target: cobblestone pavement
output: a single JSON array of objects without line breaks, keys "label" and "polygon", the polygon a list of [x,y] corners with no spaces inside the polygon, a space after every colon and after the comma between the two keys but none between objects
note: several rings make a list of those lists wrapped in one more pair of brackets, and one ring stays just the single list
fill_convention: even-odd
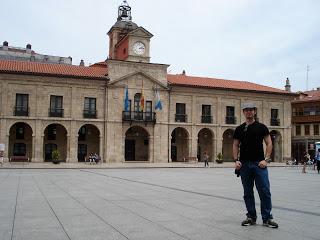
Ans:
[{"label": "cobblestone pavement", "polygon": [[[232,168],[203,168],[199,167],[191,168],[80,168],[62,169],[9,168],[5,165],[0,171],[0,239],[39,240],[50,239],[54,240],[67,239],[81,240],[100,239],[132,239],[143,240],[198,239],[257,240],[272,239],[291,240],[320,239],[320,194],[319,187],[320,175],[310,169],[304,175],[298,168],[277,167],[269,168],[273,205],[273,214],[280,226],[279,229],[270,229],[262,226],[260,217],[256,226],[244,227],[239,225],[245,216],[245,208],[242,198],[242,189],[240,179],[235,176]],[[257,210],[259,209],[259,199],[256,192]]]}]

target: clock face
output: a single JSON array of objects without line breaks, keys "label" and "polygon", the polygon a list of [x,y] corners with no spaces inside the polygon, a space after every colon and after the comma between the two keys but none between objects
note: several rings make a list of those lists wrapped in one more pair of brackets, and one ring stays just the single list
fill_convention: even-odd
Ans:
[{"label": "clock face", "polygon": [[134,53],[139,54],[137,55],[141,55],[145,53],[145,45],[141,42],[140,41],[135,43],[134,42],[133,49]]}]

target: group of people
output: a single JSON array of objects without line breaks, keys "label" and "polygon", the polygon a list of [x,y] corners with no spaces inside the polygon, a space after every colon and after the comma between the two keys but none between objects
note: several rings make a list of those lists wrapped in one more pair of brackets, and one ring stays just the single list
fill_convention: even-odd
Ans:
[{"label": "group of people", "polygon": [[101,160],[101,157],[96,153],[91,153],[88,157],[89,164],[90,163],[94,163],[98,164]]},{"label": "group of people", "polygon": [[313,160],[311,160],[310,154],[307,152],[306,151],[301,162],[303,166],[302,171],[302,173],[306,173],[306,165],[314,165],[314,171],[317,166],[317,170],[319,174],[320,172],[320,148],[319,148],[315,155]]}]

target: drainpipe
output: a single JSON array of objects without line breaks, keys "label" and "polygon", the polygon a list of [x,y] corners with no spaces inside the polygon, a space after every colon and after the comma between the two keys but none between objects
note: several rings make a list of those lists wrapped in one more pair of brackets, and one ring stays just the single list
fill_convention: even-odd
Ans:
[{"label": "drainpipe", "polygon": [[108,76],[105,82],[104,91],[104,105],[103,103],[104,111],[104,115],[103,132],[104,137],[103,140],[103,148],[104,160],[105,164],[107,161],[106,159],[107,155],[105,150],[106,150],[107,139],[106,132],[107,115],[107,109],[105,108],[108,108],[107,101],[107,93],[108,95],[107,88],[107,84],[110,79]]},{"label": "drainpipe", "polygon": [[171,88],[169,85],[168,92],[169,95],[168,100],[169,98],[168,105],[168,164],[170,161],[170,154],[171,156],[170,150],[171,142],[170,127],[170,116],[171,110],[170,112],[171,100]]}]

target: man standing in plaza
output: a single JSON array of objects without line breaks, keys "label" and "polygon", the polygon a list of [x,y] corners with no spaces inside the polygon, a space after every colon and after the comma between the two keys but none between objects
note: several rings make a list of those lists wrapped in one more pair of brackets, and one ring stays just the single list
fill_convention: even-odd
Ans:
[{"label": "man standing in plaza", "polygon": [[[256,107],[253,103],[246,103],[242,105],[243,114],[246,120],[244,123],[237,127],[234,133],[233,150],[233,154],[236,170],[240,171],[240,174],[244,192],[244,199],[247,211],[247,218],[242,222],[242,226],[255,225],[257,217],[255,205],[255,201],[253,188],[255,184],[259,194],[261,205],[261,212],[263,223],[263,225],[272,228],[278,228],[278,224],[273,219],[271,212],[272,208],[270,188],[267,165],[271,161],[270,156],[272,152],[272,142],[268,128],[263,124],[255,121]],[[266,153],[264,156],[263,141],[266,145]],[[239,147],[240,149],[240,155],[239,152]]]}]

